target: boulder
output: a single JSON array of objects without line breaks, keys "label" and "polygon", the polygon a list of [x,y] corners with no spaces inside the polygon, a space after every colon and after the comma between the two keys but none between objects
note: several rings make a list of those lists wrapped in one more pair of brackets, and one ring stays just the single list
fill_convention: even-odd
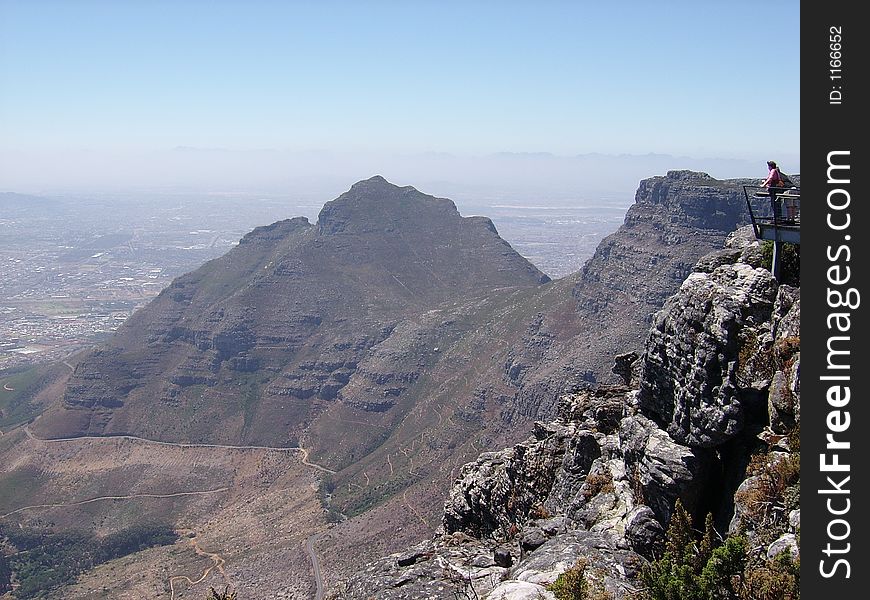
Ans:
[{"label": "boulder", "polygon": [[625,536],[634,551],[651,560],[661,547],[665,538],[665,530],[650,507],[643,505],[637,507],[628,514]]},{"label": "boulder", "polygon": [[715,457],[712,451],[702,448],[692,448],[679,444],[666,432],[661,429],[652,421],[639,414],[624,419],[619,432],[626,468],[632,487],[641,496],[636,500],[646,503],[661,523],[668,523],[676,500],[680,499],[688,511],[694,512],[704,491],[698,483],[706,481]]},{"label": "boulder", "polygon": [[486,600],[555,600],[556,596],[540,585],[532,583],[516,581],[508,581],[500,584],[495,588],[486,596]]},{"label": "boulder", "polygon": [[766,552],[767,558],[771,560],[775,558],[783,552],[788,552],[792,559],[795,560],[798,558],[800,553],[795,534],[791,533],[786,533],[781,536],[768,547]]}]

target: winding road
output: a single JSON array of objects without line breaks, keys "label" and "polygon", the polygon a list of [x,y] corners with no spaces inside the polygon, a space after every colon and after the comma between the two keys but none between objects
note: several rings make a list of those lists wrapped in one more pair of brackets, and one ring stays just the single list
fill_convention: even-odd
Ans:
[{"label": "winding road", "polygon": [[305,549],[311,561],[316,584],[315,599],[313,600],[322,600],[324,595],[324,584],[318,558],[314,549],[314,544],[319,536],[321,534],[315,534],[307,539],[305,543]]},{"label": "winding road", "polygon": [[[336,471],[310,461],[308,449],[301,447],[278,447],[253,445],[203,444],[168,442],[129,435],[101,436],[85,436],[48,439],[36,437],[27,425],[22,428],[28,438],[39,443],[70,443],[85,440],[96,440],[119,439],[183,449],[216,449],[241,451],[250,450],[281,452],[301,452],[301,464],[323,473],[335,475]],[[230,491],[229,486],[213,489],[160,494],[107,495],[68,503],[50,503],[20,507],[0,516],[0,520],[28,510],[77,506],[101,501],[118,500],[129,500],[143,498],[156,498],[160,499],[187,496],[215,494]],[[177,575],[169,578],[170,600],[176,600],[176,583],[186,582],[188,586],[194,586],[202,582],[216,569],[223,577],[228,586],[233,586],[224,569],[225,560],[219,554],[203,551],[199,544],[195,535],[190,541],[197,555],[208,557],[213,563],[195,580],[186,575]],[[319,533],[306,539],[305,549],[311,561],[315,580],[316,590],[315,600],[322,600],[324,595],[324,583],[318,558],[313,547]]]},{"label": "winding road", "polygon": [[173,576],[169,578],[169,583],[171,595],[170,600],[175,600],[175,581],[186,581],[189,586],[197,585],[206,579],[215,568],[223,577],[225,582],[228,586],[233,587],[232,583],[229,578],[224,569],[225,560],[219,554],[207,552],[200,547],[196,535],[191,538],[190,542],[194,550],[197,555],[207,557],[213,561],[213,564],[206,568],[198,579],[194,580],[185,575]]},{"label": "winding road", "polygon": [[309,461],[309,450],[298,446],[290,447],[279,447],[252,445],[236,445],[169,442],[129,435],[84,436],[65,438],[39,438],[30,431],[29,427],[25,426],[24,431],[29,438],[36,441],[46,443],[61,443],[85,440],[100,440],[123,439],[164,446],[184,449],[188,448],[193,449],[201,448],[210,449],[241,450],[259,450],[281,452],[300,452],[302,456],[301,463],[323,473],[335,474],[335,471],[323,466]]},{"label": "winding road", "polygon": [[24,506],[4,514],[0,515],[0,520],[21,512],[29,510],[45,508],[56,508],[78,506],[101,501],[116,500],[126,500],[143,498],[162,499],[186,496],[205,495],[229,491],[230,487],[223,487],[207,490],[202,490],[164,494],[139,494],[121,495],[101,496],[84,500],[67,503],[52,503]]},{"label": "winding road", "polygon": [[410,502],[407,497],[407,488],[402,495],[405,504],[408,508],[427,528],[432,529],[431,525],[428,522],[423,516]]}]

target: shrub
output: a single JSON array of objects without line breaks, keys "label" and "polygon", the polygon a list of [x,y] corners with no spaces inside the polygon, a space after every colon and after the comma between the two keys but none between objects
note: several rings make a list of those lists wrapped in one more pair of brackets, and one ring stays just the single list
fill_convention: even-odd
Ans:
[{"label": "shrub", "polygon": [[800,351],[800,336],[790,336],[783,338],[776,343],[774,347],[774,354],[776,361],[776,365],[779,370],[785,370],[793,356]]},{"label": "shrub", "polygon": [[213,586],[210,590],[206,600],[237,600],[237,593],[235,590],[231,591],[229,590],[229,586],[226,586],[222,592],[217,592]]},{"label": "shrub", "polygon": [[725,599],[733,597],[735,583],[739,580],[739,575],[743,570],[746,563],[748,546],[745,539],[741,536],[734,536],[725,540],[724,544],[713,550],[702,570],[700,576],[700,586],[710,599]]},{"label": "shrub", "polygon": [[741,600],[798,600],[800,596],[800,561],[793,561],[789,553],[785,551],[773,559],[755,568],[747,569],[745,577],[745,582],[740,595]]},{"label": "shrub", "polygon": [[613,600],[612,594],[592,584],[587,575],[587,571],[589,564],[587,559],[581,558],[574,565],[558,576],[556,580],[546,588],[554,594],[558,600]]},{"label": "shrub", "polygon": [[552,516],[548,510],[541,503],[537,503],[533,505],[529,512],[529,518],[534,519],[547,519]]},{"label": "shrub", "polygon": [[548,589],[553,592],[558,600],[585,600],[588,595],[588,582],[586,581],[585,572],[588,565],[588,560],[580,558],[574,565],[558,576],[556,580],[548,586]]},{"label": "shrub", "polygon": [[583,494],[587,501],[599,494],[603,492],[614,492],[613,477],[609,470],[605,470],[589,474],[586,479]]},{"label": "shrub", "polygon": [[128,555],[149,547],[172,544],[178,537],[168,526],[147,523],[133,526],[125,530],[98,539],[87,532],[70,530],[56,533],[48,531],[30,531],[11,528],[0,530],[0,539],[5,536],[11,544],[19,551],[8,558],[8,567],[15,575],[18,585],[15,591],[15,598],[19,600],[45,598],[51,590],[71,583],[80,574],[108,561]]},{"label": "shrub", "polygon": [[760,454],[753,457],[747,470],[747,474],[756,477],[747,487],[736,494],[735,499],[746,507],[748,519],[757,527],[773,524],[781,519],[787,508],[787,489],[798,482],[800,477],[800,454],[792,453],[777,460],[766,454]]},{"label": "shrub", "polygon": [[691,524],[691,518],[678,499],[667,531],[666,548],[662,557],[652,562],[641,571],[641,579],[646,586],[645,597],[649,600],[713,600],[738,598],[734,585],[740,579],[746,560],[746,541],[740,535],[731,538],[716,548],[717,540],[711,515],[707,516],[704,534],[698,540]]}]

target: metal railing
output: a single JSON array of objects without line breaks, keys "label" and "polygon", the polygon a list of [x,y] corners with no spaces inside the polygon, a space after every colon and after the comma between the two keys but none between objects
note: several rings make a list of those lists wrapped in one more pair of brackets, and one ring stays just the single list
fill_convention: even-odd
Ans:
[{"label": "metal railing", "polygon": [[756,236],[762,238],[763,229],[771,227],[791,230],[800,228],[800,187],[782,188],[769,188],[758,186],[743,186],[746,201]]}]

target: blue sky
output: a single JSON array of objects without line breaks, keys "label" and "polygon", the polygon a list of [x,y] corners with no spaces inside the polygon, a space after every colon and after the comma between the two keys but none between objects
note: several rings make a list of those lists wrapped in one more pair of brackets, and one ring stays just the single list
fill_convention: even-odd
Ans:
[{"label": "blue sky", "polygon": [[799,158],[799,2],[685,2],[364,2],[170,1],[0,0],[0,151],[5,157],[26,156],[47,166],[77,151],[134,155],[183,147],[245,151],[262,150],[405,154],[439,152],[461,155],[483,155],[499,152],[549,152],[563,157],[583,153],[664,153],[696,157],[757,158],[761,156]]}]

